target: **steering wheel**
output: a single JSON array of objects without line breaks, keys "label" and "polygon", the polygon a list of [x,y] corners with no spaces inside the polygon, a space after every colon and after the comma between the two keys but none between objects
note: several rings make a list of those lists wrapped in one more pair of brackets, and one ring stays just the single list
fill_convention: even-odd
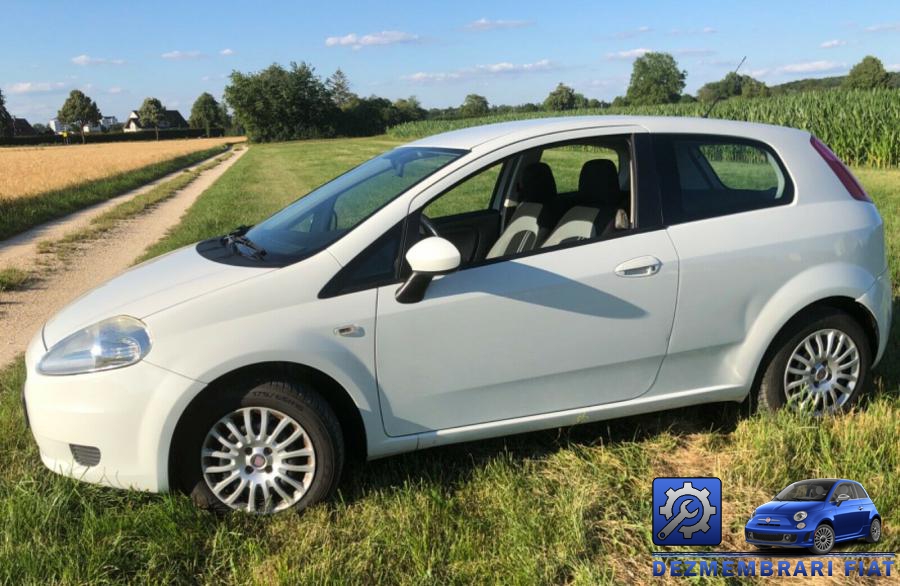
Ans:
[{"label": "steering wheel", "polygon": [[427,218],[424,214],[420,214],[419,216],[420,232],[433,236],[438,237],[439,233],[437,229],[434,225],[429,218]]}]

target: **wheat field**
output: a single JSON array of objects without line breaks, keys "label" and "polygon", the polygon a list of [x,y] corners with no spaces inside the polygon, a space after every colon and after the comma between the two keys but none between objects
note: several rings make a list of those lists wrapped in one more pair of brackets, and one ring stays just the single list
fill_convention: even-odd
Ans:
[{"label": "wheat field", "polygon": [[243,141],[242,137],[153,141],[119,142],[80,145],[0,148],[0,198],[14,198],[25,197],[106,177],[199,151],[206,150],[225,143]]}]

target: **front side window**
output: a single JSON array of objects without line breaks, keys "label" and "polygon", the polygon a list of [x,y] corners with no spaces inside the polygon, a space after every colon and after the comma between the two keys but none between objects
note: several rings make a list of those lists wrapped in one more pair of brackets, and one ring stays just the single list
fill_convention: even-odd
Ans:
[{"label": "front side window", "polygon": [[453,149],[405,147],[396,149],[372,159],[304,196],[248,231],[246,235],[255,244],[266,250],[268,259],[294,262],[326,247],[354,228],[382,207],[413,186],[463,155],[465,151]]},{"label": "front side window", "polygon": [[672,224],[738,213],[790,203],[793,197],[793,187],[782,165],[770,148],[755,141],[717,136],[657,135],[654,139],[654,152],[663,190],[663,206],[666,222]]}]

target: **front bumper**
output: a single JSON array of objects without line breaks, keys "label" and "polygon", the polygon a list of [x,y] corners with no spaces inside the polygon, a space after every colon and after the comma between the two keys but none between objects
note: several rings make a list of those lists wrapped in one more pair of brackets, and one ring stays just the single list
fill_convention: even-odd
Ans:
[{"label": "front bumper", "polygon": [[[45,351],[39,334],[29,346],[26,356],[27,377],[23,396],[27,418],[44,464],[55,472],[89,482],[118,487],[160,492],[169,489],[168,467],[171,439],[178,417],[191,398],[203,388],[204,384],[155,366],[144,361],[129,367],[103,372],[65,376],[44,376],[37,372],[36,364]],[[94,463],[95,448],[99,453],[99,462]]]},{"label": "front bumper", "polygon": [[812,547],[814,528],[807,524],[803,529],[798,529],[795,522],[783,522],[779,525],[761,525],[753,519],[745,528],[745,540],[749,543],[763,546],[778,547]]}]

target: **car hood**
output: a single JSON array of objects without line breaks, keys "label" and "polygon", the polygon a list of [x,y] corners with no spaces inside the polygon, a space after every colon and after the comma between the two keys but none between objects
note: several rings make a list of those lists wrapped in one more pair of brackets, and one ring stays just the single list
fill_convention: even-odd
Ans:
[{"label": "car hood", "polygon": [[200,255],[192,245],[138,265],[81,296],[60,311],[45,324],[43,331],[44,342],[48,349],[65,337],[83,328],[109,317],[120,315],[128,315],[141,319],[165,309],[241,281],[261,275],[276,269],[228,265],[209,260]]},{"label": "car hood", "polygon": [[809,512],[820,508],[825,504],[821,501],[771,501],[757,508],[755,515],[792,515],[799,511],[805,511]]}]

